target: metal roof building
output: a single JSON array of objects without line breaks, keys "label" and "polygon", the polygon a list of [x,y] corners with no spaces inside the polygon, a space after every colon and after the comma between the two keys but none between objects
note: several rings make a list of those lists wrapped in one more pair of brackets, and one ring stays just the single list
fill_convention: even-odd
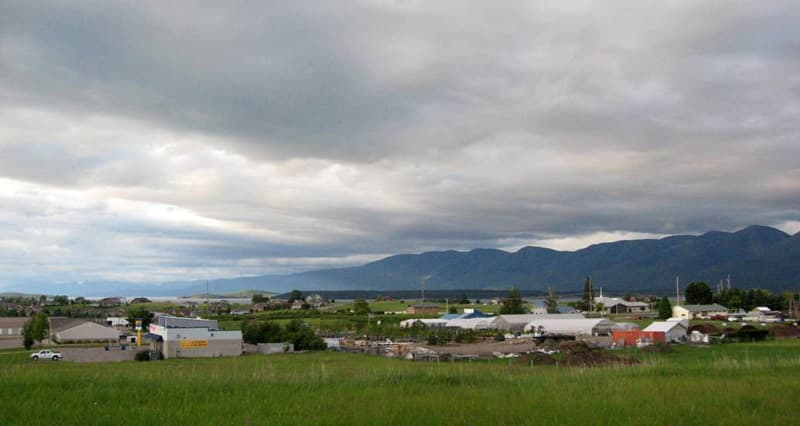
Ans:
[{"label": "metal roof building", "polygon": [[686,339],[687,332],[689,325],[688,320],[684,319],[670,319],[666,321],[657,321],[652,323],[642,331],[647,332],[664,332],[667,341],[682,341]]},{"label": "metal roof building", "polygon": [[538,315],[537,318],[531,321],[524,327],[524,331],[529,332],[541,331],[546,334],[583,335],[606,335],[611,334],[616,327],[615,323],[609,320],[600,318],[567,318],[563,319],[559,318],[542,318]]},{"label": "metal roof building", "polygon": [[584,318],[583,314],[576,313],[571,314],[518,314],[500,315],[494,318],[493,323],[493,327],[500,330],[515,331],[522,331],[528,323],[536,319],[547,319],[551,318],[556,319],[562,319],[573,318],[575,319]]}]

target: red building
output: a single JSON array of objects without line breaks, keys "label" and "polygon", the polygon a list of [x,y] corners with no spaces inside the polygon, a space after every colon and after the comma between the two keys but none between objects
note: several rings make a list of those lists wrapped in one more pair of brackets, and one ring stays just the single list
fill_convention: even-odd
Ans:
[{"label": "red building", "polygon": [[665,343],[665,332],[644,331],[638,330],[633,330],[631,331],[614,331],[612,334],[612,342],[616,344],[616,346],[634,346],[638,343]]}]

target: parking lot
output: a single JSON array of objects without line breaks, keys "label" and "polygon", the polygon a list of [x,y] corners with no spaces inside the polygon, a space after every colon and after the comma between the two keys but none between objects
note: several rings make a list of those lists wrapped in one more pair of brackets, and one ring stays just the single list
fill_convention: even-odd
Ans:
[{"label": "parking lot", "polygon": [[118,348],[114,348],[107,351],[102,347],[93,347],[91,348],[60,348],[54,349],[64,354],[64,360],[81,363],[106,362],[115,362],[133,360],[137,350],[129,348],[124,351]]},{"label": "parking lot", "polygon": [[22,348],[23,346],[22,337],[4,337],[0,339],[0,349]]}]

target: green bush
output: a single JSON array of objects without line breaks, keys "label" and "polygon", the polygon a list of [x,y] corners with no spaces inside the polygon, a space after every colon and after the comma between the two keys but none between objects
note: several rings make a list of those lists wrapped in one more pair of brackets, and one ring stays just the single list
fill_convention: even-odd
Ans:
[{"label": "green bush", "polygon": [[145,361],[150,361],[150,352],[147,350],[143,350],[136,352],[134,360],[136,361],[142,362]]}]

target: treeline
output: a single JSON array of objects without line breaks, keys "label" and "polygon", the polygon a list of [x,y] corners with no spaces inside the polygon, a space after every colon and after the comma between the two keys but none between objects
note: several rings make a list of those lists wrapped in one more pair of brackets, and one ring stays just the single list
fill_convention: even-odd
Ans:
[{"label": "treeline", "polygon": [[713,297],[713,301],[731,309],[741,309],[749,311],[759,306],[766,306],[774,310],[789,310],[789,300],[799,301],[798,294],[791,292],[786,292],[782,294],[774,294],[768,290],[758,289],[734,289],[728,290],[726,289]]},{"label": "treeline", "polygon": [[714,294],[710,286],[703,282],[693,282],[687,285],[685,292],[686,304],[706,304],[717,303],[733,310],[741,309],[748,311],[760,306],[764,306],[774,310],[781,310],[785,311],[789,309],[791,300],[796,302],[800,300],[800,296],[796,293],[788,291],[780,294],[775,294],[768,290],[752,288],[750,289],[723,289]]},{"label": "treeline", "polygon": [[283,327],[279,323],[271,321],[264,321],[248,320],[242,322],[241,327],[244,341],[249,344],[268,343],[281,343],[285,342],[294,344],[294,350],[324,350],[326,346],[323,340],[318,336],[314,332],[307,324],[299,320],[292,320]]}]

